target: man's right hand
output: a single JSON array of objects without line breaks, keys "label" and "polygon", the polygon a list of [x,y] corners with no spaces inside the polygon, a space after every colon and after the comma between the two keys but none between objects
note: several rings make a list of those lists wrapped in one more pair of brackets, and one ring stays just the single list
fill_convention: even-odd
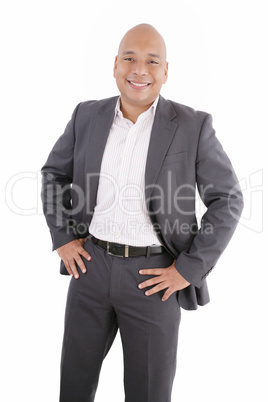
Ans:
[{"label": "man's right hand", "polygon": [[81,256],[85,258],[90,261],[91,257],[89,253],[85,250],[83,246],[86,240],[87,239],[77,239],[66,244],[62,246],[57,249],[58,254],[62,260],[69,274],[77,279],[79,278],[79,275],[76,264],[78,265],[82,272],[82,273],[86,273],[86,268]]}]

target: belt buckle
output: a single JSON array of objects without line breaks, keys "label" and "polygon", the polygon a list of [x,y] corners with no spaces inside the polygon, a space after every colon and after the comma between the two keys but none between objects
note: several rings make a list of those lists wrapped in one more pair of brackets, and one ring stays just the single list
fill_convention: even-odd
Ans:
[{"label": "belt buckle", "polygon": [[120,255],[112,253],[110,250],[110,242],[107,241],[107,254],[114,256],[121,257],[121,258],[124,257],[129,257],[129,246],[127,245],[125,245],[125,251],[124,255]]}]

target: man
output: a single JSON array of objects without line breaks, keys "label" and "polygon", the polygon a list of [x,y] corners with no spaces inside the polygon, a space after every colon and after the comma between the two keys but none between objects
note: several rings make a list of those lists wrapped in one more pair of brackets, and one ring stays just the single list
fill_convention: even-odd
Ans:
[{"label": "man", "polygon": [[[109,350],[119,327],[124,353],[124,381],[126,402],[171,402],[172,385],[175,373],[177,344],[180,319],[180,307],[190,310],[209,302],[206,278],[228,243],[234,231],[243,206],[242,196],[231,163],[215,136],[210,115],[164,99],[159,93],[168,76],[165,44],[161,35],[150,25],[142,24],[129,30],[121,41],[114,65],[114,75],[121,96],[97,101],[83,102],[77,106],[65,131],[53,148],[43,169],[43,187],[42,194],[44,209],[54,247],[61,258],[61,273],[72,275],[67,299],[61,367],[60,402],[84,402],[94,401],[102,362]],[[207,209],[198,228],[195,215],[195,184]],[[116,400],[116,391],[110,390],[111,399]]]}]

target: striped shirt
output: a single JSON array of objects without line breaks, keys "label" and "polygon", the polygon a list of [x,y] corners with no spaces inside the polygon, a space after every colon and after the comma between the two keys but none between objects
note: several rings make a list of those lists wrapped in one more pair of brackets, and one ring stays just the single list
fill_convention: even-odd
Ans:
[{"label": "striped shirt", "polygon": [[156,109],[159,97],[157,98],[150,108],[139,116],[135,124],[124,117],[120,109],[120,97],[116,103],[115,115],[106,144],[102,160],[97,196],[97,200],[92,220],[89,228],[89,232],[99,239],[124,244],[136,246],[160,245],[152,224],[148,215],[145,202],[145,169],[150,138]]}]

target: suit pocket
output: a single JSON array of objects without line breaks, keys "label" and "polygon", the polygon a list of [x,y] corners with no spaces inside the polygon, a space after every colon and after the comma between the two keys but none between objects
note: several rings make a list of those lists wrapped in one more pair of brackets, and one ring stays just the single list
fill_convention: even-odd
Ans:
[{"label": "suit pocket", "polygon": [[172,163],[175,163],[183,161],[188,160],[188,153],[187,151],[184,151],[176,153],[166,155],[166,156],[163,163],[164,165]]}]

